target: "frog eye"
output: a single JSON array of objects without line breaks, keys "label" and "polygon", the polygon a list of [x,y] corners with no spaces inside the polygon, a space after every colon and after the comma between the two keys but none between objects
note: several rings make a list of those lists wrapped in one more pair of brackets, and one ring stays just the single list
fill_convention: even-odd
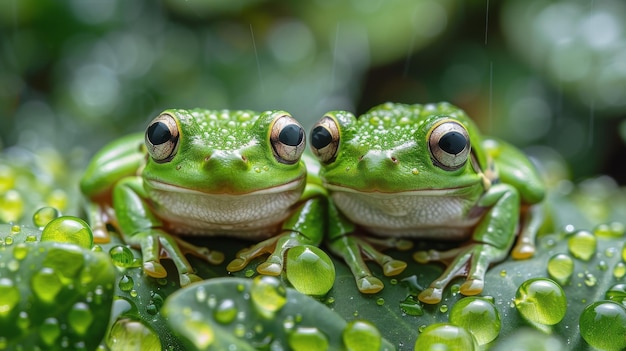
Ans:
[{"label": "frog eye", "polygon": [[331,163],[336,159],[339,143],[339,129],[334,119],[326,116],[321,119],[313,128],[310,133],[311,143],[311,150],[322,163]]},{"label": "frog eye", "polygon": [[172,159],[177,152],[179,137],[179,130],[175,118],[169,114],[164,113],[154,119],[147,127],[145,135],[145,144],[151,157],[157,162],[160,163],[166,162]]},{"label": "frog eye", "polygon": [[431,131],[429,137],[429,149],[435,164],[442,169],[451,171],[461,168],[466,162],[471,149],[467,130],[459,122],[448,120],[435,126]]},{"label": "frog eye", "polygon": [[298,162],[306,146],[304,128],[292,117],[287,115],[283,115],[276,120],[272,127],[270,139],[274,154],[279,162],[290,164]]}]

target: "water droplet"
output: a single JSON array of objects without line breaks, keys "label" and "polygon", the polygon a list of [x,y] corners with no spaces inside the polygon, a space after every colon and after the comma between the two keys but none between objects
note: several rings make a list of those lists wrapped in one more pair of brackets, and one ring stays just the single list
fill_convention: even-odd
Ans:
[{"label": "water droplet", "polygon": [[573,234],[568,238],[568,247],[570,252],[574,257],[587,261],[595,254],[597,245],[597,241],[595,236],[589,232],[584,230],[580,230]]},{"label": "water droplet", "polygon": [[82,302],[77,302],[71,308],[67,317],[69,324],[73,331],[80,335],[85,335],[91,326],[94,317],[89,307],[86,303]]},{"label": "water droplet", "polygon": [[334,303],[335,302],[335,298],[333,296],[329,296],[326,300],[326,302],[325,300],[326,304],[330,305]]},{"label": "water droplet", "polygon": [[287,278],[294,288],[300,292],[309,295],[324,295],[331,289],[335,281],[335,268],[329,256],[322,250],[314,246],[306,245],[292,247],[287,253],[287,268],[286,272]]},{"label": "water droplet", "polygon": [[260,312],[268,316],[272,316],[277,311],[283,307],[287,301],[285,288],[277,278],[268,276],[259,276],[254,278],[250,292],[252,300],[259,309]]},{"label": "water droplet", "polygon": [[379,350],[382,342],[382,337],[378,329],[368,321],[356,320],[349,321],[342,334],[342,338],[345,346],[348,351],[358,351]]},{"label": "water droplet", "polygon": [[597,279],[594,275],[590,273],[586,273],[585,276],[584,282],[586,286],[592,287],[596,285],[597,281]]},{"label": "water droplet", "polygon": [[136,290],[134,289],[132,289],[129,293],[130,296],[134,298],[138,296],[138,294]]},{"label": "water droplet", "polygon": [[252,269],[246,269],[245,273],[245,277],[247,278],[251,278],[253,275],[254,277],[255,271]]},{"label": "water droplet", "polygon": [[135,259],[131,249],[124,245],[116,245],[109,250],[109,254],[114,264],[119,267],[133,267]]},{"label": "water droplet", "polygon": [[42,207],[34,213],[32,220],[36,228],[42,229],[51,221],[56,218],[60,217],[60,212],[56,208],[50,207]]},{"label": "water droplet", "polygon": [[626,275],[626,265],[622,262],[617,262],[613,270],[613,276],[618,279],[620,279]]},{"label": "water droplet", "polygon": [[[119,318],[113,325],[108,333],[107,344],[111,350],[136,350],[139,344],[142,350],[162,350],[161,343],[158,334],[153,330],[139,321],[131,320],[127,318]],[[210,329],[208,334],[206,331],[206,323],[196,323],[190,321],[185,325],[191,331],[187,335],[195,337],[192,341],[198,349],[206,349],[213,340],[213,335]],[[198,328],[197,324],[202,324]]]},{"label": "water droplet", "polygon": [[4,243],[7,247],[8,246],[12,245],[14,241],[13,237],[9,236],[5,238]]},{"label": "water droplet", "polygon": [[75,244],[84,248],[91,249],[93,242],[93,235],[90,228],[86,222],[79,218],[71,216],[63,216],[52,220],[45,227],[42,232],[41,241],[49,241],[71,243]]},{"label": "water droplet", "polygon": [[20,301],[21,297],[20,292],[17,286],[15,286],[13,280],[6,278],[0,278],[0,317],[4,317],[9,316],[13,309]]},{"label": "water droplet", "polygon": [[448,306],[446,304],[442,304],[439,308],[439,311],[442,313],[446,313],[448,310]]},{"label": "water droplet", "polygon": [[496,339],[501,329],[501,320],[498,311],[492,303],[482,298],[476,297],[465,297],[456,302],[451,309],[449,319],[450,323],[464,328],[474,336],[479,345],[484,345]]},{"label": "water droplet", "polygon": [[453,296],[455,296],[459,294],[460,292],[460,285],[458,284],[453,284],[450,288],[450,290]]},{"label": "water droplet", "polygon": [[295,351],[323,351],[328,350],[328,338],[320,331],[314,327],[298,327],[296,330],[289,334],[288,339],[288,343],[291,349]]},{"label": "water droplet", "polygon": [[579,320],[579,326],[581,335],[585,341],[595,348],[603,350],[624,350],[626,347],[626,338],[623,336],[626,335],[626,308],[622,305],[613,301],[597,301],[586,307],[581,314]]},{"label": "water droplet", "polygon": [[382,306],[386,303],[385,302],[384,298],[380,297],[378,299],[377,297],[376,303],[378,306]]},{"label": "water droplet", "polygon": [[54,303],[56,298],[61,290],[63,286],[56,272],[52,269],[48,267],[45,267],[33,274],[31,281],[31,286],[38,299],[45,303],[52,304]]},{"label": "water droplet", "polygon": [[471,351],[476,349],[475,341],[470,333],[462,327],[453,325],[446,323],[436,323],[425,328],[418,337],[413,350],[446,350]]},{"label": "water droplet", "polygon": [[214,311],[214,317],[217,322],[224,324],[229,324],[234,320],[237,315],[238,310],[237,309],[234,300],[230,299],[223,299],[217,306]]},{"label": "water droplet", "polygon": [[507,276],[507,271],[504,269],[503,268],[500,272],[500,276],[503,277],[503,278]]},{"label": "water droplet", "polygon": [[604,238],[620,238],[625,234],[626,228],[623,223],[615,221],[617,222],[606,223],[600,224],[595,227],[593,231],[594,235]]},{"label": "water droplet", "polygon": [[13,222],[17,222],[22,217],[24,210],[24,201],[21,194],[15,189],[10,189],[5,192],[0,194],[0,222],[8,223]]},{"label": "water droplet", "polygon": [[390,278],[390,284],[395,285],[399,282],[398,281],[396,278],[392,278],[391,280]]},{"label": "water droplet", "polygon": [[13,257],[14,259],[19,261],[23,260],[27,256],[29,252],[29,248],[26,244],[22,243],[16,245],[13,249]]},{"label": "water droplet", "polygon": [[597,266],[598,270],[602,271],[606,271],[608,269],[608,265],[605,260],[600,260]]},{"label": "water droplet", "polygon": [[11,228],[11,235],[13,235],[21,232],[21,227],[18,225],[12,225]]},{"label": "water droplet", "polygon": [[413,295],[410,295],[405,298],[405,300],[400,303],[400,308],[405,314],[413,316],[420,316],[424,314],[424,312],[421,304],[418,300],[417,301]]},{"label": "water droplet", "polygon": [[[21,311],[18,315],[18,317],[16,323],[19,328],[23,331],[27,331],[30,327],[31,323],[30,322],[30,317],[27,312],[23,311]],[[1,348],[0,348],[1,351],[3,349]]]},{"label": "water droplet", "polygon": [[559,284],[564,285],[569,281],[573,273],[574,267],[574,261],[569,255],[565,254],[558,254],[551,257],[548,262],[547,269],[550,277],[557,281]]},{"label": "water droplet", "polygon": [[51,317],[44,320],[39,329],[39,334],[40,332],[41,339],[46,345],[51,346],[57,344],[57,340],[61,333],[61,329],[58,323],[58,321],[54,318]]},{"label": "water droplet", "polygon": [[623,303],[626,299],[626,284],[621,283],[619,284],[614,285],[607,290],[605,294],[605,298],[619,303]]},{"label": "water droplet", "polygon": [[134,285],[134,281],[132,277],[127,275],[123,275],[120,279],[118,283],[118,287],[119,287],[121,291],[128,292],[133,289]]},{"label": "water droplet", "polygon": [[549,279],[543,278],[533,278],[524,282],[518,287],[514,301],[516,309],[523,317],[532,322],[547,325],[553,325],[561,321],[565,315],[567,307],[567,301],[563,289],[555,282]]}]

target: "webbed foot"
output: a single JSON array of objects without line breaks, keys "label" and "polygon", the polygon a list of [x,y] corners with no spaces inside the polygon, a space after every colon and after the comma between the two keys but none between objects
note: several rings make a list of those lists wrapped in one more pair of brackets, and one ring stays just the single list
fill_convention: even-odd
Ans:
[{"label": "webbed foot", "polygon": [[381,280],[374,276],[365,263],[365,259],[373,260],[381,267],[385,276],[392,276],[400,274],[407,266],[406,262],[395,259],[387,255],[382,254],[379,249],[393,248],[401,250],[409,250],[412,246],[412,242],[406,240],[366,238],[351,236],[343,236],[330,242],[331,250],[338,256],[343,257],[355,277],[357,287],[361,293],[372,294],[379,292],[385,287]]},{"label": "webbed foot", "polygon": [[499,249],[487,244],[474,243],[467,246],[446,251],[440,251],[434,250],[417,252],[412,256],[418,263],[425,263],[435,261],[449,262],[446,270],[423,291],[418,296],[419,300],[428,304],[434,304],[439,303],[442,299],[443,291],[450,282],[455,278],[460,276],[466,278],[465,282],[460,286],[460,293],[467,296],[475,295],[479,294],[483,291],[485,275],[491,263],[499,261],[505,258],[507,254],[507,250]]},{"label": "webbed foot", "polygon": [[288,249],[296,246],[308,244],[307,240],[303,240],[302,235],[295,232],[290,232],[272,237],[252,246],[239,251],[236,255],[236,258],[229,263],[225,269],[232,272],[243,270],[253,259],[269,253],[269,257],[262,263],[257,266],[257,272],[261,274],[275,276],[280,275],[283,271],[285,255]]},{"label": "webbed foot", "polygon": [[224,256],[222,252],[208,250],[207,248],[198,247],[187,242],[177,237],[174,237],[161,230],[153,230],[149,232],[141,232],[126,238],[129,244],[139,246],[142,252],[143,264],[143,269],[146,274],[154,278],[165,278],[167,275],[167,271],[160,261],[162,259],[171,259],[176,267],[178,272],[180,286],[185,286],[202,279],[194,273],[194,269],[184,255],[189,254],[199,257],[212,264],[218,264],[224,261]]}]

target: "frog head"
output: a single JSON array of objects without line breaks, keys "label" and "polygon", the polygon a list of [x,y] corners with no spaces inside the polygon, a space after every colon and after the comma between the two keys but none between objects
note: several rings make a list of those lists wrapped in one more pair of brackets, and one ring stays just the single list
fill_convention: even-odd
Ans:
[{"label": "frog head", "polygon": [[306,169],[300,157],[305,147],[305,134],[301,125],[286,111],[267,111],[259,114],[252,111],[222,111],[173,109],[165,111],[149,123],[145,133],[145,145],[148,156],[142,176],[147,183],[154,187],[194,191],[210,194],[239,195],[262,191],[276,193],[305,187]]},{"label": "frog head", "polygon": [[475,125],[462,110],[448,103],[413,105],[387,103],[373,108],[358,119],[351,113],[343,111],[328,112],[311,130],[311,149],[321,163],[320,177],[330,190],[340,190],[394,194],[405,192],[466,189],[481,186],[486,179],[483,174],[487,161],[481,146],[481,137]]}]

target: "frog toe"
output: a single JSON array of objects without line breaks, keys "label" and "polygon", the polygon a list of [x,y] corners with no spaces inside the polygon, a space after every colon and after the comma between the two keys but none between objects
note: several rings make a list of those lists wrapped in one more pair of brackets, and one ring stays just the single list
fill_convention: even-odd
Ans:
[{"label": "frog toe", "polygon": [[264,275],[279,276],[282,272],[283,268],[282,264],[274,262],[264,262],[257,267],[257,272]]},{"label": "frog toe", "polygon": [[183,287],[195,282],[201,281],[204,280],[195,274],[189,273],[185,273],[179,275],[180,286]]},{"label": "frog toe", "polygon": [[404,270],[407,266],[407,263],[403,261],[393,259],[393,260],[390,261],[383,264],[383,272],[385,276],[394,276],[399,274],[404,271]]},{"label": "frog toe", "polygon": [[247,266],[249,261],[243,258],[235,258],[226,266],[227,271],[232,272],[236,272],[241,270]]},{"label": "frog toe", "polygon": [[373,294],[378,292],[382,290],[384,286],[383,282],[379,279],[373,276],[368,276],[357,279],[356,283],[358,288],[361,293],[368,294]]},{"label": "frog toe", "polygon": [[483,291],[485,283],[484,280],[480,279],[468,279],[461,285],[460,290],[461,294],[468,296],[480,294]]},{"label": "frog toe", "polygon": [[156,278],[164,278],[167,276],[167,272],[165,268],[159,262],[155,261],[147,261],[143,263],[143,269],[146,274],[151,277]]},{"label": "frog toe", "polygon": [[531,258],[535,253],[535,246],[529,243],[522,243],[514,247],[511,254],[512,258],[520,260],[525,259]]},{"label": "frog toe", "polygon": [[418,296],[418,299],[422,302],[428,304],[435,304],[439,303],[442,299],[442,297],[443,289],[439,288],[429,287],[421,292]]}]

